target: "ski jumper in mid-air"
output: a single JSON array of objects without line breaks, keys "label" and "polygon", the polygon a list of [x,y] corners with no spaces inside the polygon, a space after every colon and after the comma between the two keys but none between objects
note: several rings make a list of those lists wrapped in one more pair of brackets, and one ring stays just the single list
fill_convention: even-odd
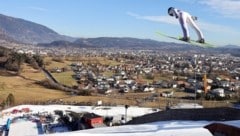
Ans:
[{"label": "ski jumper in mid-air", "polygon": [[205,43],[204,37],[201,31],[194,21],[197,20],[197,17],[192,16],[187,12],[171,7],[168,10],[168,14],[171,16],[173,16],[177,18],[178,20],[179,18],[179,22],[181,25],[181,27],[183,31],[183,37],[179,40],[182,40],[188,42],[190,41],[190,37],[188,28],[188,24],[195,30],[198,36],[198,38],[197,42],[201,43]]}]

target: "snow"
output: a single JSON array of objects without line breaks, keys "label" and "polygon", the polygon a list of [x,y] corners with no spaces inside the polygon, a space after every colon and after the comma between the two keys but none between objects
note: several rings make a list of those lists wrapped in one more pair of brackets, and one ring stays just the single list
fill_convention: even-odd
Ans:
[{"label": "snow", "polygon": [[171,109],[186,109],[199,108],[203,108],[203,106],[196,103],[180,103],[175,106],[172,106]]},{"label": "snow", "polygon": [[[48,134],[43,135],[58,136],[66,136],[64,135],[73,136],[77,135],[92,136],[137,136],[141,135],[148,136],[201,136],[212,136],[212,134],[206,129],[203,127],[214,122],[204,121],[180,121],[172,120],[170,121],[162,121],[144,124],[136,125],[127,125],[110,127],[106,127],[91,129],[77,131],[60,133]],[[95,106],[97,107],[89,106],[81,106],[59,105],[22,105],[14,107],[5,110],[1,112],[2,117],[0,119],[0,125],[5,125],[8,118],[14,119],[14,117],[18,117],[29,113],[21,113],[11,114],[11,110],[15,109],[30,108],[31,113],[52,113],[56,110],[70,111],[79,112],[88,112],[98,114],[102,116],[113,116],[116,121],[121,118],[122,115],[125,115],[126,110],[124,106],[108,107],[110,106]],[[9,132],[9,136],[24,136],[28,135],[35,136],[40,134],[36,122],[29,121],[22,119],[18,119],[13,123],[11,123]],[[156,109],[148,108],[136,107],[130,106],[127,110],[128,119],[132,119],[130,118],[140,116],[151,113],[158,111]],[[235,121],[231,121],[221,122],[220,123],[230,124],[235,126],[240,127],[240,120]]]},{"label": "snow", "polygon": [[12,123],[10,126],[9,136],[27,136],[34,135],[38,135],[37,127],[36,123],[29,121],[19,121],[15,123]]},{"label": "snow", "polygon": [[[78,112],[88,112],[97,114],[101,116],[113,116],[115,121],[121,120],[121,117],[124,116],[126,111],[125,106],[118,106],[114,107],[106,106],[79,106],[61,105],[20,105],[6,110],[3,112],[10,112],[14,109],[19,109],[26,108],[26,107],[31,109],[32,111],[32,113],[40,113],[45,112],[50,113],[54,113],[55,110],[71,111]],[[133,117],[141,116],[147,114],[155,112],[160,110],[149,108],[137,107],[133,106],[129,106],[129,107],[127,110],[127,119],[129,120]]]},{"label": "snow", "polygon": [[229,121],[221,122],[221,123],[232,126],[240,128],[240,121],[236,120],[238,121]]},{"label": "snow", "polygon": [[[79,131],[74,132],[70,132],[66,135],[71,136],[83,135],[86,136],[111,136],[137,136],[141,135],[148,136],[195,136],[212,136],[212,134],[206,129],[202,127],[210,123],[206,121],[160,121],[162,122],[157,122],[139,125],[129,125],[113,127],[101,128],[92,129]],[[53,134],[50,136],[63,136],[64,134],[65,133],[61,133],[57,134]]]},{"label": "snow", "polygon": [[[0,125],[5,125],[7,121],[8,118],[12,119],[16,117],[19,117],[23,115],[29,113],[20,113],[12,114],[11,112],[14,110],[20,110],[24,108],[28,108],[31,110],[31,114],[41,113],[46,114],[53,114],[55,110],[70,111],[79,112],[88,112],[97,114],[101,116],[113,116],[115,122],[119,122],[121,121],[121,117],[124,116],[126,111],[125,106],[118,106],[114,107],[106,106],[80,106],[60,105],[22,105],[14,107],[5,110],[1,112],[2,118],[0,118]],[[33,122],[19,119],[13,123],[11,123],[9,133],[10,136],[13,135],[27,135],[29,134],[34,135],[38,135],[37,123]],[[133,118],[134,117],[140,116],[158,111],[160,111],[155,109],[149,108],[136,107],[130,106],[127,110],[127,120],[129,120]]]}]

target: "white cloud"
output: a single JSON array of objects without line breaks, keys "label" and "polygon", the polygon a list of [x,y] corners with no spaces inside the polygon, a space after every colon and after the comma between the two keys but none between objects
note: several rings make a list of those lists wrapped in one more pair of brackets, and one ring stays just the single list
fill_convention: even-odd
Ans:
[{"label": "white cloud", "polygon": [[49,11],[47,9],[39,7],[35,7],[31,6],[33,7],[27,7],[30,9],[38,11]]},{"label": "white cloud", "polygon": [[173,18],[169,16],[142,16],[135,13],[129,12],[127,12],[127,15],[134,17],[137,19],[140,19],[150,21],[164,23],[168,24],[172,24],[177,25],[178,23],[178,21],[177,21]]},{"label": "white cloud", "polygon": [[240,7],[240,0],[178,0],[178,1],[190,3],[192,4],[195,3],[201,4],[201,5],[210,7],[211,8],[216,12],[219,13],[225,17],[238,18],[240,18],[240,13],[239,15]]},{"label": "white cloud", "polygon": [[[216,24],[200,21],[197,22],[197,23],[200,27],[203,30],[211,32],[224,33],[238,34],[239,35],[240,33],[238,31],[231,27],[222,25]],[[161,23],[169,24],[174,25],[180,25],[177,19],[174,18],[169,16],[142,16],[138,14],[130,12],[127,12],[127,15],[131,16],[137,19],[140,19],[154,22]]]},{"label": "white cloud", "polygon": [[237,18],[239,19],[240,17],[239,10],[240,12],[240,0],[179,0],[177,1],[193,4],[200,4],[204,6],[207,6],[214,10],[216,12],[224,16],[224,17]]},{"label": "white cloud", "polygon": [[221,33],[225,33],[237,35],[237,34],[239,35],[240,33],[233,28],[232,27],[216,24],[205,22],[202,21],[198,22],[198,23],[201,29],[206,30],[204,31],[214,32]]}]

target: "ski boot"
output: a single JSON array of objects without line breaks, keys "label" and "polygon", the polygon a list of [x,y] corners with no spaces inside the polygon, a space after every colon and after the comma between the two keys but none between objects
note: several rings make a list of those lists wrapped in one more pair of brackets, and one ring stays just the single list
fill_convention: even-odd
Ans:
[{"label": "ski boot", "polygon": [[202,37],[202,39],[196,41],[196,42],[204,44],[205,42],[205,41]]},{"label": "ski boot", "polygon": [[181,37],[183,38],[179,38],[179,40],[187,42],[190,42],[190,38],[188,37]]}]

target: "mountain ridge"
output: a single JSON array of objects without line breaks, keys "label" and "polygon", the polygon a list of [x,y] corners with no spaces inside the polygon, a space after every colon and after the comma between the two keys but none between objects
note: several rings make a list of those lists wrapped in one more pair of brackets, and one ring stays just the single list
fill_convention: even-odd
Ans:
[{"label": "mountain ridge", "polygon": [[201,47],[178,43],[164,42],[154,40],[150,39],[142,39],[127,37],[100,37],[96,38],[80,38],[73,42],[60,41],[56,41],[49,43],[41,43],[36,46],[47,47],[67,47],[86,48],[113,48],[132,49],[153,49],[174,50],[180,50],[194,49],[201,49]]},{"label": "mountain ridge", "polygon": [[7,36],[19,42],[26,43],[36,44],[37,43],[50,42],[58,40],[63,40],[72,41],[76,39],[74,38],[58,34],[58,33],[51,29],[43,25],[33,22],[29,21],[19,18],[17,18],[0,14],[0,28],[4,33]]}]

